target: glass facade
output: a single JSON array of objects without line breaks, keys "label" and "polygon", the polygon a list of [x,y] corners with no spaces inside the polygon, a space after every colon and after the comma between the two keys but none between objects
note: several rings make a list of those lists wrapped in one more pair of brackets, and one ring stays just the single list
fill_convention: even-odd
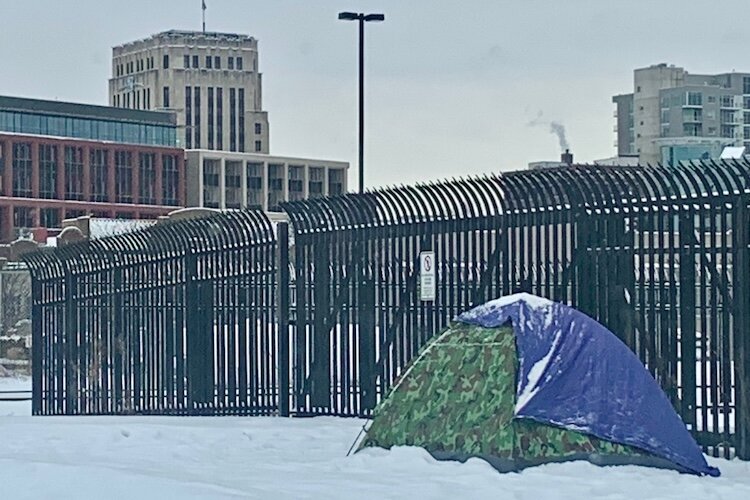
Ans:
[{"label": "glass facade", "polygon": [[67,116],[61,116],[14,111],[0,110],[0,131],[21,134],[65,137],[98,141],[108,141],[132,144],[163,146],[176,147],[176,128],[172,126],[108,120],[83,117],[79,118]]}]

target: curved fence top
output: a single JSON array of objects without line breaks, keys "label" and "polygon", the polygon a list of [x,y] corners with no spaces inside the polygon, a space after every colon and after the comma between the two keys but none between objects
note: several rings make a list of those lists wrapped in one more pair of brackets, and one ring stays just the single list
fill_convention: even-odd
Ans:
[{"label": "curved fence top", "polygon": [[132,265],[193,253],[197,254],[223,249],[229,249],[261,245],[275,241],[273,225],[262,211],[235,211],[220,213],[200,218],[163,223],[130,233],[93,240],[87,240],[56,248],[48,248],[27,254],[23,258],[35,279],[60,278],[67,272],[90,272],[109,269],[115,266]]},{"label": "curved fence top", "polygon": [[738,195],[750,191],[750,161],[733,159],[686,162],[678,166],[608,166],[586,165],[515,172],[381,189],[358,194],[352,193],[334,197],[313,199],[285,203],[281,206],[288,214],[297,234],[472,218],[560,211],[579,208],[601,212],[627,210],[637,207],[675,202],[686,203],[705,197]]}]

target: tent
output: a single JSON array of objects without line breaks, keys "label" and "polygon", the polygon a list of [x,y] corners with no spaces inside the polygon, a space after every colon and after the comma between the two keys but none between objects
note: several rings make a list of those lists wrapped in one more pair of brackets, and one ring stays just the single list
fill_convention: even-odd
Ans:
[{"label": "tent", "polygon": [[718,469],[711,467],[660,387],[629,348],[601,324],[571,307],[527,294],[517,294],[486,303],[459,316],[447,329],[432,339],[420,351],[375,410],[373,419],[359,447],[422,446],[436,458],[465,461],[473,456],[484,459],[501,471],[512,471],[539,464],[583,459],[599,465],[634,464],[667,468],[700,475],[719,476]]}]

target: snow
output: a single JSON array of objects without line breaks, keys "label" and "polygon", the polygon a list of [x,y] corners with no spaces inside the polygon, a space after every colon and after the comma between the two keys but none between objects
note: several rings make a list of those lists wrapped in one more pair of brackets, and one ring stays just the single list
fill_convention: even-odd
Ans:
[{"label": "snow", "polygon": [[558,329],[555,333],[554,339],[547,354],[534,364],[529,371],[524,385],[519,388],[514,412],[518,414],[526,405],[534,397],[541,387],[541,379],[545,372],[553,356],[557,352],[557,348],[562,337],[562,331]]},{"label": "snow", "polygon": [[[465,464],[437,461],[421,448],[399,447],[392,450],[368,449],[347,458],[346,454],[365,421],[325,417],[306,419],[266,417],[30,417],[29,410],[7,417],[7,403],[0,403],[0,497],[17,500],[46,498],[65,499],[240,499],[244,498],[305,499],[399,499],[509,498],[523,500],[596,498],[619,499],[750,498],[750,463],[709,458],[709,462],[723,470],[720,478],[699,477],[634,466],[600,468],[586,462],[550,464],[511,474],[500,474],[482,460],[472,459]],[[0,390],[27,389],[29,380],[0,380]]]},{"label": "snow", "polygon": [[461,315],[464,320],[469,320],[484,316],[498,309],[518,302],[522,302],[534,311],[543,311],[545,314],[545,321],[548,327],[552,320],[551,309],[554,303],[548,299],[527,293],[518,293],[510,295],[504,296],[487,302]]}]

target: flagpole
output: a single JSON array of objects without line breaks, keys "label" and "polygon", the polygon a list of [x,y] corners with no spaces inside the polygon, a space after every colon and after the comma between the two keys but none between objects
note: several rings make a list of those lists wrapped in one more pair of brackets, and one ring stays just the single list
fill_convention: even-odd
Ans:
[{"label": "flagpole", "polygon": [[206,32],[205,15],[206,7],[205,0],[202,0],[202,29],[204,34]]}]

